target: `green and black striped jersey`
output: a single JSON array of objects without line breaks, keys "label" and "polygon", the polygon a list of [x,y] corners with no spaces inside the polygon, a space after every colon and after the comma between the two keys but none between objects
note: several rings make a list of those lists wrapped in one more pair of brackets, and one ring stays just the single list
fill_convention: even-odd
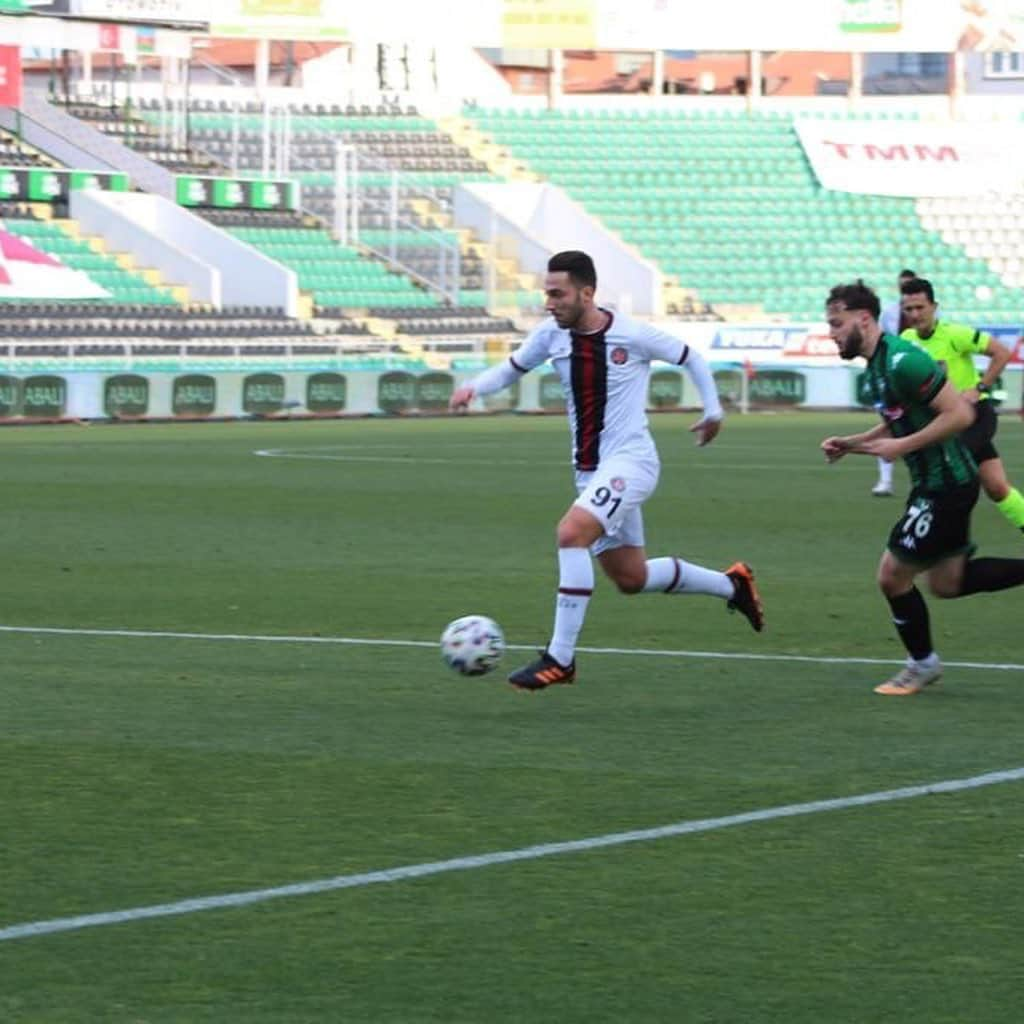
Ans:
[{"label": "green and black striped jersey", "polygon": [[[909,341],[883,333],[867,365],[865,385],[874,407],[888,425],[893,436],[899,438],[918,432],[937,416],[929,405],[947,380],[945,371],[926,351]],[[977,476],[977,465],[957,435],[907,454],[905,459],[914,488],[929,492],[937,492],[969,483]]]}]

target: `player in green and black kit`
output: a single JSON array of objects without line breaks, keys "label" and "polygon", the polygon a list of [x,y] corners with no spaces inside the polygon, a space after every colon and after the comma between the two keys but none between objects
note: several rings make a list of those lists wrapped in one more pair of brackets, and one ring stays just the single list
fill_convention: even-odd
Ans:
[{"label": "player in green and black kit", "polygon": [[[944,366],[951,382],[971,403],[975,411],[974,421],[965,432],[962,439],[978,464],[981,486],[1006,519],[1018,529],[1024,531],[1024,497],[1009,481],[1002,461],[993,443],[999,419],[989,392],[1011,358],[1012,352],[994,339],[970,326],[939,320],[932,285],[927,279],[914,278],[901,284],[903,318],[907,326],[900,336],[921,346],[938,362]],[[980,373],[973,360],[976,354],[985,355],[989,361],[984,373]]]},{"label": "player in green and black kit", "polygon": [[980,493],[976,463],[959,436],[974,419],[973,409],[947,378],[944,368],[913,343],[883,332],[878,323],[880,307],[877,295],[862,282],[832,288],[825,308],[831,336],[845,360],[863,357],[867,360],[866,382],[883,422],[858,435],[827,437],[820,446],[831,463],[850,453],[905,459],[913,485],[903,513],[892,529],[878,568],[877,581],[892,610],[893,621],[909,656],[905,668],[874,690],[883,695],[913,695],[942,676],[942,664],[933,647],[927,606],[915,584],[916,575],[926,572],[930,590],[939,597],[954,598],[985,591],[997,591],[1024,583],[1024,559],[973,558],[969,517]]}]

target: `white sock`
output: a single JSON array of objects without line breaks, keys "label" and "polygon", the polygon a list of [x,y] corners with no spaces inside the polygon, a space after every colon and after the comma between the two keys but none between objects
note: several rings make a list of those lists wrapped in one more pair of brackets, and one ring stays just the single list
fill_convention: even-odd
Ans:
[{"label": "white sock", "polygon": [[878,483],[883,486],[888,487],[892,487],[893,475],[893,463],[879,457],[877,460],[879,477]]},{"label": "white sock", "polygon": [[644,587],[644,592],[658,592],[678,594],[706,594],[721,597],[729,601],[734,595],[735,589],[733,583],[725,573],[701,567],[674,557],[662,557],[647,561],[647,580]]},{"label": "white sock", "polygon": [[564,667],[573,663],[577,640],[583,625],[587,608],[594,586],[594,572],[589,549],[578,548],[558,548],[559,584],[552,637],[547,648],[548,654]]},{"label": "white sock", "polygon": [[923,670],[929,671],[937,667],[941,664],[940,659],[937,653],[933,651],[923,659],[917,660],[908,657],[908,665],[917,667]]}]

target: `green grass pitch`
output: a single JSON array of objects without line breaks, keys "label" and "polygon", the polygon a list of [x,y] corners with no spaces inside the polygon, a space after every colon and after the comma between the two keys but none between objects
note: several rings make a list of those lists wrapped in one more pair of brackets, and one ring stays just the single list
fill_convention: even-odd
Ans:
[{"label": "green grass pitch", "polygon": [[[686,416],[654,417],[664,472],[645,513],[649,550],[720,568],[743,558],[757,571],[769,623],[761,636],[711,597],[620,596],[600,576],[581,644],[578,686],[523,696],[494,675],[464,680],[443,668],[434,642],[449,619],[475,611],[495,617],[507,634],[506,672],[547,641],[554,599],[554,526],[571,498],[567,427],[560,416],[3,429],[3,627],[0,684],[0,928],[479,855],[966,777],[1024,765],[1023,590],[930,604],[936,641],[949,666],[941,686],[915,699],[883,699],[870,692],[902,656],[873,572],[899,500],[871,498],[874,461],[857,457],[826,467],[817,442],[872,422],[865,414],[733,415],[712,447],[695,449]],[[1003,1024],[1020,1016],[1024,850],[1023,782],[967,790],[216,909],[0,941],[0,1020],[17,1023],[140,1022],[565,1024],[605,1022]],[[982,554],[1024,555],[1024,541],[983,497],[973,519]],[[1006,417],[997,440],[1012,478],[1024,479],[1021,424]],[[340,644],[338,638],[402,643]]]}]

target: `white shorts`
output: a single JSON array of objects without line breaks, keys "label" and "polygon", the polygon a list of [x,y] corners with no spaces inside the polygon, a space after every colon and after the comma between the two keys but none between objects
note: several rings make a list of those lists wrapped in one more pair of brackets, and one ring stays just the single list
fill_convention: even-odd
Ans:
[{"label": "white shorts", "polygon": [[602,525],[605,534],[589,548],[595,556],[606,550],[627,546],[643,547],[645,543],[642,510],[642,505],[655,490],[659,478],[660,466],[657,460],[621,455],[601,461],[597,470],[576,473],[576,484],[578,496],[574,504],[594,516]]}]

